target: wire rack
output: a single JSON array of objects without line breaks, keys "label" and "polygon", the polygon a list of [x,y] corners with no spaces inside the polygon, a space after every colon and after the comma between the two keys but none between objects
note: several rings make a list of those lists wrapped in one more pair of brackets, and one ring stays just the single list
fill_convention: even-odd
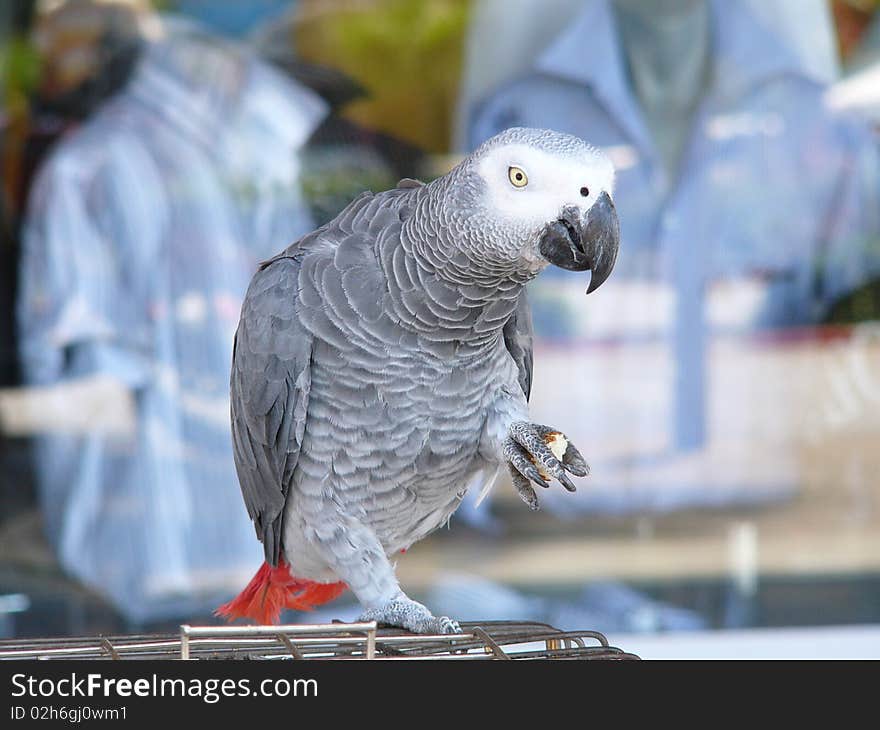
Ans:
[{"label": "wire rack", "polygon": [[462,633],[450,635],[417,635],[394,629],[379,629],[374,622],[268,626],[181,626],[179,635],[166,634],[71,638],[0,640],[0,660],[29,659],[188,659],[211,660],[234,659],[272,660],[297,659],[424,659],[489,660],[533,659],[616,660],[639,659],[634,655],[609,645],[605,636],[596,631],[563,631],[546,624],[530,622],[487,621],[461,623]]}]

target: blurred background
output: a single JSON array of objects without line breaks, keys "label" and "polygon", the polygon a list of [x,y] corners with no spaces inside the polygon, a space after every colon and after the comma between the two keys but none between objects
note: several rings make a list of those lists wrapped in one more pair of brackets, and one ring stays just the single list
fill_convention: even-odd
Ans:
[{"label": "blurred background", "polygon": [[[363,189],[384,190],[402,177],[435,178],[490,135],[514,125],[572,132],[606,151],[617,167],[615,198],[622,226],[621,254],[612,278],[587,300],[584,277],[550,269],[530,286],[536,331],[532,418],[563,428],[592,464],[592,475],[574,495],[552,488],[533,515],[503,480],[478,509],[468,500],[445,529],[416,545],[397,564],[409,594],[458,619],[525,619],[609,633],[627,650],[656,655],[880,655],[880,2],[873,0],[146,0],[9,0],[0,7],[0,165],[0,637],[154,631],[187,623],[215,623],[211,611],[240,590],[263,559],[233,474],[228,417],[228,369],[241,300],[256,264],[332,217]],[[317,614],[287,614],[286,621],[353,619],[359,609],[345,596]]]}]

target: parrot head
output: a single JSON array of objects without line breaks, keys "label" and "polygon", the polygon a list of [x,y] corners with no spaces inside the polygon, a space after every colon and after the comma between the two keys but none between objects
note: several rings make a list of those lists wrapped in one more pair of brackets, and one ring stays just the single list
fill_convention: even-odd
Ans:
[{"label": "parrot head", "polygon": [[479,220],[479,233],[470,239],[481,238],[488,255],[515,261],[535,274],[549,264],[575,271],[591,270],[591,280],[587,293],[594,291],[607,279],[615,263],[619,244],[619,224],[612,197],[615,170],[606,156],[577,137],[547,130],[511,128],[486,141],[463,162],[460,174],[465,181],[465,208],[475,212],[469,221]]}]

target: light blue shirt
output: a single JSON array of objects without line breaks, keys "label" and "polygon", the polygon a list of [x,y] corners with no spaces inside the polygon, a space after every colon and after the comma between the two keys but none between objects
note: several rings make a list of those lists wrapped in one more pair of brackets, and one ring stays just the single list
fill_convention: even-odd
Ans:
[{"label": "light blue shirt", "polygon": [[[609,0],[592,0],[526,73],[496,89],[474,107],[470,116],[470,147],[509,126],[549,128],[577,135],[608,152],[617,169],[614,197],[621,223],[621,247],[615,271],[600,291],[584,300],[585,277],[549,269],[531,286],[536,327],[543,343],[565,348],[571,356],[600,347],[619,348],[649,343],[661,348],[663,375],[645,372],[644,378],[657,380],[649,398],[627,410],[629,427],[619,423],[621,438],[631,438],[633,448],[607,448],[618,463],[653,455],[678,458],[707,448],[713,427],[710,398],[712,345],[732,338],[748,348],[756,331],[771,332],[819,323],[835,300],[880,274],[880,200],[876,141],[863,123],[831,112],[823,102],[825,87],[739,2],[711,2],[714,77],[697,110],[678,176],[669,177],[659,159],[628,81]],[[615,510],[657,505],[686,482],[698,488],[702,474],[718,467],[707,457],[703,467],[687,470],[644,501],[644,472],[623,481],[633,487],[630,503],[622,491],[607,501]],[[789,493],[797,477],[768,478],[768,493]],[[739,500],[737,479],[732,477],[726,497]],[[584,432],[600,439],[603,427],[593,422]],[[658,443],[642,448],[636,443],[662,432]],[[600,412],[611,419],[618,409],[609,400]],[[680,501],[702,501],[697,488]],[[746,407],[731,393],[730,409]],[[566,414],[556,414],[553,422],[561,425]],[[592,414],[570,416],[588,422]],[[600,396],[589,397],[594,408]]]},{"label": "light blue shirt", "polygon": [[59,143],[40,172],[30,198],[24,236],[18,309],[24,377],[30,385],[50,385],[89,375],[109,375],[129,385],[136,399],[137,422],[134,435],[45,433],[37,439],[37,485],[49,536],[66,570],[113,601],[128,618],[137,621],[195,612],[207,613],[246,582],[263,558],[240,494],[232,458],[229,416],[229,380],[233,337],[247,285],[258,264],[313,227],[299,188],[297,153],[327,111],[322,101],[246,52],[191,30],[149,46],[128,85],[85,125]]}]

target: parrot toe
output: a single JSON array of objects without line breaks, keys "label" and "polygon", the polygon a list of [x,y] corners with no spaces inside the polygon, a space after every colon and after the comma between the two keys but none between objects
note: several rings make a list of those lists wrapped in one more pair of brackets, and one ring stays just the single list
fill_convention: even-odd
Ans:
[{"label": "parrot toe", "polygon": [[508,462],[508,467],[514,487],[521,498],[531,510],[536,511],[539,509],[538,499],[535,491],[526,477],[522,475],[512,463]]},{"label": "parrot toe", "polygon": [[358,621],[375,621],[380,625],[402,628],[417,634],[444,634],[461,633],[461,628],[457,622],[447,617],[436,617],[422,604],[403,596],[390,601],[380,608],[369,608],[359,617]]},{"label": "parrot toe", "polygon": [[562,433],[546,426],[525,422],[517,422],[511,425],[503,445],[503,453],[508,465],[514,486],[522,500],[533,510],[539,509],[536,494],[529,481],[534,482],[545,488],[549,488],[549,480],[554,477],[568,491],[573,492],[577,489],[566,472],[581,477],[589,475],[589,468],[579,451]]},{"label": "parrot toe", "polygon": [[455,634],[463,632],[458,622],[448,617],[443,616],[435,618],[437,625],[437,629],[436,633],[441,634]]}]

